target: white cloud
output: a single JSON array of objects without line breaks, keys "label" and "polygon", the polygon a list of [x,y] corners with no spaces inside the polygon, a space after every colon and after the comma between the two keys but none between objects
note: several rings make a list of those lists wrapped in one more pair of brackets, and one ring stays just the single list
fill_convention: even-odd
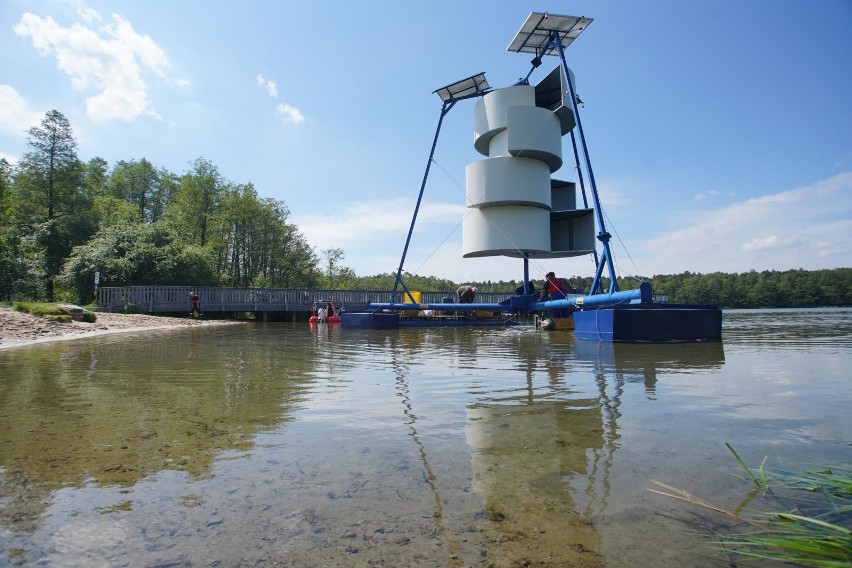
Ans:
[{"label": "white cloud", "polygon": [[0,131],[13,135],[24,136],[29,128],[39,125],[42,118],[43,114],[30,107],[28,102],[12,87],[8,85],[0,85]]},{"label": "white cloud", "polygon": [[[331,212],[325,211],[321,214],[311,214],[300,217],[297,222],[300,230],[313,245],[320,249],[335,247],[346,249],[367,244],[391,243],[391,247],[397,245],[402,246],[411,221],[410,215],[401,212],[412,212],[414,208],[414,201],[407,198],[394,199],[351,203],[344,210]],[[418,213],[417,226],[421,228],[437,224],[458,224],[467,209],[463,206],[438,202],[423,202]]]},{"label": "white cloud", "polygon": [[[804,187],[751,199],[721,207],[695,211],[668,213],[653,226],[660,235],[643,242],[625,242],[635,263],[635,268],[623,251],[614,250],[619,268],[644,275],[692,272],[744,272],[752,270],[820,269],[852,265],[852,245],[846,244],[852,232],[852,173],[847,173]],[[318,250],[339,246],[347,253],[343,263],[362,275],[390,272],[397,268],[410,224],[414,203],[413,199],[397,198],[350,204],[347,208],[300,216],[294,220],[309,242]],[[460,224],[467,209],[460,204],[428,201],[422,204],[404,268],[412,273],[445,277],[457,282],[520,279],[523,273],[522,261],[503,257],[462,258],[462,233]],[[594,274],[592,256],[530,262],[530,277],[541,280],[546,271],[552,269],[566,276]]]},{"label": "white cloud", "polygon": [[80,0],[74,0],[73,3],[76,9],[78,16],[86,22],[90,23],[101,20],[101,15],[95,10],[88,7]]},{"label": "white cloud", "polygon": [[[397,269],[410,225],[415,202],[410,197],[350,203],[345,209],[301,216],[294,220],[302,233],[315,249],[342,248],[346,254],[343,264],[352,268],[360,275],[389,273]],[[414,233],[403,269],[412,273],[444,277],[454,280],[478,280],[520,278],[522,269],[517,260],[501,258],[483,259],[462,259],[460,223],[468,208],[454,203],[423,201],[420,207]],[[497,267],[502,263],[502,275]]]},{"label": "white cloud", "polygon": [[297,124],[303,123],[305,119],[300,110],[288,104],[281,103],[276,108],[276,114],[282,116],[285,122]]},{"label": "white cloud", "polygon": [[277,98],[278,94],[277,84],[273,81],[265,79],[262,74],[258,74],[257,79],[258,86],[266,90],[270,97]]},{"label": "white cloud", "polygon": [[[305,118],[299,109],[289,104],[282,103],[275,106],[275,113],[283,118],[284,121],[295,124],[300,124],[305,122]],[[271,80],[265,78],[262,74],[258,74],[256,79],[259,87],[265,90],[270,97],[277,98],[279,93],[277,83]]]},{"label": "white cloud", "polygon": [[679,224],[667,233],[638,244],[638,254],[633,255],[642,274],[680,273],[687,270],[697,272],[742,272],[754,269],[758,270],[815,269],[852,266],[852,247],[847,243],[852,231],[852,173],[843,173],[808,186],[751,199],[719,208],[679,213]]},{"label": "white cloud", "polygon": [[795,245],[801,244],[801,237],[793,235],[772,234],[767,236],[750,240],[742,245],[742,251],[748,253],[757,252],[763,250],[769,250],[789,247]]},{"label": "white cloud", "polygon": [[19,160],[19,156],[17,156],[3,152],[0,152],[0,159],[5,159],[10,165],[14,165]]},{"label": "white cloud", "polygon": [[697,201],[703,200],[709,197],[717,197],[721,193],[715,190],[711,190],[704,193],[700,193],[695,195],[693,199]]},{"label": "white cloud", "polygon": [[273,98],[277,98],[278,94],[278,89],[277,84],[273,81],[265,79],[262,74],[258,74],[257,79],[258,86],[266,90],[269,96]]},{"label": "white cloud", "polygon": [[[293,220],[314,249],[342,248],[346,254],[343,264],[354,269],[358,275],[389,273],[397,269],[410,225],[415,201],[407,198],[351,203],[344,209],[299,216]],[[414,274],[440,277],[459,282],[521,279],[523,275],[523,261],[514,258],[492,257],[463,259],[462,254],[462,235],[461,222],[468,209],[460,204],[424,200],[421,205],[403,269]],[[594,268],[588,258],[560,260],[556,269],[563,269],[573,260],[576,265],[575,274],[594,273]],[[530,277],[542,280],[546,271],[553,268],[553,261],[530,261]]]},{"label": "white cloud", "polygon": [[[636,180],[631,178],[611,178],[602,182],[597,186],[600,199],[606,204],[606,208],[613,208],[629,206],[635,202],[636,187],[642,184]],[[589,207],[593,207],[592,202],[590,185],[588,181],[585,182],[588,197]],[[582,202],[580,195],[580,186],[577,179],[567,178],[577,183],[577,189],[578,193],[577,202],[579,207]]]},{"label": "white cloud", "polygon": [[[130,122],[141,116],[160,117],[149,97],[149,88],[143,75],[149,71],[162,79],[170,80],[166,73],[170,63],[165,53],[151,37],[137,33],[129,21],[113,13],[113,24],[94,29],[78,23],[64,28],[50,17],[43,18],[31,13],[25,13],[14,29],[18,35],[31,38],[33,45],[42,56],[55,55],[58,68],[70,78],[72,88],[79,91],[96,93],[87,99],[87,115],[97,122],[121,121]],[[78,4],[88,22],[100,19],[93,12]],[[188,84],[184,78],[173,82],[181,86]]]}]

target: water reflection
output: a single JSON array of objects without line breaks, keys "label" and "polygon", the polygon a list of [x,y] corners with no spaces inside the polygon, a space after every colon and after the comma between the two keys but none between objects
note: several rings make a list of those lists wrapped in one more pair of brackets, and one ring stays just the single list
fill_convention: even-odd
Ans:
[{"label": "water reflection", "polygon": [[[829,342],[807,352],[767,343],[750,315],[725,317],[726,344],[644,345],[577,343],[569,333],[544,333],[529,329],[438,329],[344,332],[337,326],[273,324],[49,344],[0,353],[0,537],[0,566],[19,553],[34,564],[230,565],[561,566],[714,566],[725,559],[684,555],[702,540],[648,500],[646,489],[651,478],[737,502],[743,494],[726,473],[736,471],[721,443],[730,440],[751,463],[760,463],[769,444],[789,458],[791,449],[848,456],[848,403],[848,348]],[[784,342],[781,330],[794,317],[769,315],[765,321],[773,341]],[[814,343],[836,334],[825,324],[816,336],[801,339]],[[678,516],[684,510],[676,503],[664,511]],[[833,326],[849,328],[849,313]]]},{"label": "water reflection", "polygon": [[852,346],[852,308],[815,308],[810,309],[742,310],[726,310],[725,315],[726,321],[725,342],[736,347],[743,345],[783,346],[793,349],[806,351],[815,347],[834,347],[844,350]]},{"label": "water reflection", "polygon": [[724,362],[724,348],[721,342],[649,345],[618,343],[602,343],[587,341],[577,341],[575,347],[575,356],[578,361],[583,361],[604,374],[611,374],[617,383],[626,383],[641,382],[649,398],[656,396],[656,387],[659,374],[691,374],[704,370],[718,369]]},{"label": "water reflection", "polygon": [[[443,500],[438,486],[436,482],[437,477],[430,462],[426,447],[422,440],[417,428],[417,415],[414,411],[411,392],[409,384],[410,367],[405,362],[405,350],[401,351],[394,349],[391,357],[395,375],[396,391],[402,405],[402,411],[405,417],[404,423],[408,430],[408,434],[417,448],[417,453],[423,473],[423,478],[428,487],[432,497],[433,504],[432,519],[436,533],[442,542],[446,543],[447,549],[452,557],[456,557],[460,549],[460,543],[447,528],[444,521]],[[409,338],[406,347],[410,349],[412,345],[411,338],[417,336],[404,334],[402,338]]]},{"label": "water reflection", "polygon": [[[602,537],[596,524],[606,511],[611,489],[610,474],[620,439],[621,398],[628,383],[641,383],[648,398],[653,400],[659,372],[688,372],[717,368],[725,362],[722,344],[640,346],[576,341],[567,334],[533,335],[515,335],[511,352],[517,353],[526,384],[510,395],[481,397],[467,407],[467,440],[472,449],[473,489],[483,497],[489,522],[483,529],[482,543],[490,558],[511,559],[506,565],[520,565],[534,558],[537,566],[596,566],[608,563],[602,553]],[[586,385],[573,387],[567,383],[591,374],[593,390]]]},{"label": "water reflection", "polygon": [[65,487],[132,485],[162,470],[184,471],[198,479],[209,475],[217,452],[250,450],[256,433],[278,426],[300,403],[312,362],[292,357],[285,363],[271,350],[258,350],[252,343],[252,333],[232,332],[207,342],[198,330],[170,334],[167,340],[125,336],[86,341],[61,342],[16,350],[3,354],[0,388],[0,499],[4,502],[0,522],[15,530],[32,531],[52,492]]}]

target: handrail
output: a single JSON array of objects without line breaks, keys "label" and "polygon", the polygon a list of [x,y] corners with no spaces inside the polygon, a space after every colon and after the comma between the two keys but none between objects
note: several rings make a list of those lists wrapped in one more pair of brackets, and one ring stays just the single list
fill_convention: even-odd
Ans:
[{"label": "handrail", "polygon": [[[189,294],[195,291],[199,296],[203,310],[210,312],[273,311],[310,311],[316,302],[334,301],[336,306],[351,310],[364,309],[369,303],[390,303],[392,291],[388,290],[351,290],[301,289],[201,287],[183,286],[129,286],[125,287],[99,287],[97,299],[99,306],[110,311],[123,311],[128,305],[137,312],[159,313],[189,311],[190,307]],[[421,303],[448,303],[447,298],[455,299],[455,292],[421,292]],[[476,298],[479,303],[498,303],[510,297],[513,293],[478,292]],[[654,302],[668,303],[667,295],[654,295]]]},{"label": "handrail", "polygon": [[[348,309],[362,309],[369,303],[390,301],[392,291],[363,290],[289,289],[261,288],[233,288],[174,286],[129,286],[125,287],[99,287],[97,299],[99,306],[110,311],[121,311],[130,305],[134,311],[154,313],[178,311],[188,311],[190,306],[189,296],[192,291],[199,295],[203,310],[210,312],[259,311],[310,311],[315,302],[334,301],[335,305]],[[420,299],[424,303],[437,303],[449,298],[455,299],[455,292],[423,292]],[[480,301],[498,303],[509,297],[510,293],[485,293],[476,295]]]}]

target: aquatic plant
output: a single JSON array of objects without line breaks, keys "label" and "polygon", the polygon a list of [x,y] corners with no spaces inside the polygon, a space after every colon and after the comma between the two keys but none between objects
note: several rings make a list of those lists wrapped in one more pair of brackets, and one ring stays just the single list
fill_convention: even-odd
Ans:
[{"label": "aquatic plant", "polygon": [[[654,480],[651,482],[665,490],[647,489],[652,492],[692,504],[736,520],[745,531],[726,533],[714,530],[714,537],[724,551],[747,557],[778,560],[807,566],[826,567],[849,567],[852,562],[852,464],[845,463],[815,470],[795,471],[778,469],[767,472],[764,460],[756,471],[748,467],[731,445],[726,443],[727,447],[755,488],[733,512],[712,504],[688,492]],[[745,509],[758,494],[766,498],[763,502],[772,510],[755,512]]]}]

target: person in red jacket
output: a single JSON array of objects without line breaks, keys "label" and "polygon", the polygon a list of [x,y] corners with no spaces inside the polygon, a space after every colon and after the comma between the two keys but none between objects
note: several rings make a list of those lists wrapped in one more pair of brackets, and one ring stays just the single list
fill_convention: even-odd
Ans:
[{"label": "person in red jacket", "polygon": [[190,316],[197,319],[201,317],[201,307],[200,296],[194,291],[190,293],[190,299],[192,306]]},{"label": "person in red jacket", "polygon": [[[556,277],[554,272],[547,272],[546,279],[540,295],[540,300],[549,300],[565,299],[569,293],[573,293],[573,290],[567,282]],[[570,317],[570,310],[566,308],[557,308],[553,310],[553,317],[560,318]]]}]

